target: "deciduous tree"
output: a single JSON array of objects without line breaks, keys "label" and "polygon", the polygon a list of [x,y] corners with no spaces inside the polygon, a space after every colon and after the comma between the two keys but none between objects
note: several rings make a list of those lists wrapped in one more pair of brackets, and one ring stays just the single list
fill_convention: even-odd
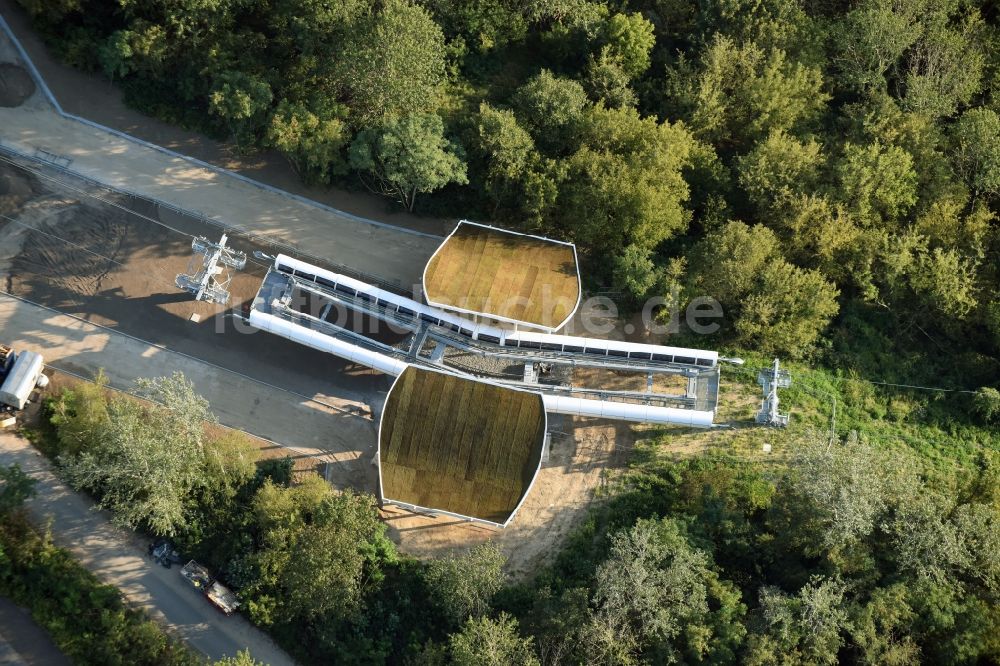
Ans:
[{"label": "deciduous tree", "polygon": [[445,46],[442,31],[425,9],[406,0],[387,0],[379,10],[353,27],[333,64],[334,76],[343,89],[356,125],[365,128],[372,128],[396,118],[435,111],[439,103],[445,76]]},{"label": "deciduous tree", "polygon": [[606,109],[595,106],[585,114],[582,135],[583,147],[567,160],[568,176],[560,191],[558,211],[561,226],[580,242],[592,247],[601,247],[606,254],[622,252],[628,244],[643,249],[653,249],[662,241],[684,230],[691,216],[684,206],[690,192],[682,175],[694,143],[684,126],[658,122],[653,118],[642,118],[634,109]]},{"label": "deciduous tree", "polygon": [[156,534],[173,535],[184,523],[191,492],[206,481],[204,462],[204,424],[215,420],[206,401],[196,393],[192,384],[179,372],[169,377],[137,381],[138,390],[152,401],[145,404],[124,396],[115,397],[108,403],[106,420],[96,429],[93,439],[76,454],[64,455],[61,460],[67,478],[74,487],[96,493],[99,507],[111,510],[114,523],[133,528],[145,525]]},{"label": "deciduous tree", "polygon": [[981,37],[984,27],[977,12],[968,13],[956,24],[950,25],[946,8],[934,6],[924,19],[924,27],[921,37],[913,46],[905,76],[905,94],[903,104],[905,108],[933,117],[950,116],[980,91],[985,60],[981,44]]},{"label": "deciduous tree", "polygon": [[876,1],[863,4],[849,12],[838,21],[833,30],[835,48],[837,52],[834,61],[840,72],[837,83],[843,86],[864,92],[885,92],[887,88],[886,76],[895,72],[904,53],[921,36],[919,17],[910,12],[900,11],[889,3]]},{"label": "deciduous tree", "polygon": [[798,195],[812,194],[815,190],[824,161],[819,144],[815,140],[801,141],[782,131],[776,131],[769,134],[766,139],[755,145],[751,152],[737,159],[740,185],[757,210],[769,217],[788,205],[789,200]]},{"label": "deciduous tree", "polygon": [[93,382],[83,382],[71,389],[64,389],[50,404],[51,411],[50,422],[55,426],[59,444],[59,454],[73,455],[96,441],[98,436],[108,419],[108,397],[106,391],[108,380],[102,368],[96,375]]},{"label": "deciduous tree", "polygon": [[516,91],[512,99],[518,119],[523,121],[537,143],[552,154],[564,154],[573,150],[578,144],[578,136],[583,117],[583,111],[587,104],[586,94],[582,86],[574,80],[558,77],[548,70],[543,70]]},{"label": "deciduous tree", "polygon": [[253,501],[253,509],[260,535],[260,548],[234,565],[234,578],[249,599],[248,608],[254,620],[265,625],[315,620],[321,616],[343,617],[355,609],[366,583],[378,578],[378,550],[392,547],[384,544],[384,526],[378,519],[373,497],[348,491],[336,492],[317,474],[304,476],[299,484],[285,488],[265,481]]},{"label": "deciduous tree", "polygon": [[532,651],[530,640],[519,636],[517,620],[502,612],[496,620],[487,617],[469,618],[460,632],[451,635],[450,642],[451,663],[457,666],[536,666],[540,663]]},{"label": "deciduous tree", "polygon": [[478,618],[489,610],[492,597],[502,586],[505,578],[502,568],[506,558],[495,544],[488,542],[473,548],[461,555],[450,555],[432,560],[428,564],[425,576],[433,600],[456,627],[469,618]]},{"label": "deciduous tree", "polygon": [[602,55],[619,63],[626,75],[631,78],[636,78],[645,72],[650,64],[650,54],[655,43],[654,26],[639,13],[617,13],[609,18],[604,28]]},{"label": "deciduous tree", "polygon": [[485,185],[498,205],[514,198],[527,174],[538,158],[533,139],[526,129],[520,126],[513,112],[509,110],[495,108],[486,103],[481,103],[477,123],[478,139],[477,150],[486,163],[486,176]]},{"label": "deciduous tree", "polygon": [[368,173],[374,180],[377,190],[394,195],[409,210],[413,210],[417,194],[431,192],[451,183],[466,184],[468,180],[461,147],[444,136],[444,123],[438,115],[427,114],[391,120],[381,127],[360,132],[352,143],[350,149],[350,163],[354,168]]},{"label": "deciduous tree", "polygon": [[1000,193],[1000,115],[988,108],[975,108],[964,112],[953,128],[953,139],[954,145],[952,157],[956,169],[975,194],[992,196]]},{"label": "deciduous tree", "polygon": [[656,285],[659,276],[650,250],[632,245],[628,245],[621,255],[613,257],[613,283],[617,289],[621,290],[637,301],[648,295]]},{"label": "deciduous tree", "polygon": [[742,343],[766,353],[786,353],[792,356],[802,356],[813,347],[826,327],[839,310],[838,288],[817,271],[799,268],[781,259],[770,262],[761,275],[753,291],[743,299],[734,327]]},{"label": "deciduous tree", "polygon": [[617,60],[602,52],[598,58],[591,57],[588,63],[585,74],[585,87],[592,98],[612,108],[635,107],[637,103],[637,96],[630,86],[630,78],[627,73]]},{"label": "deciduous tree", "polygon": [[848,621],[845,600],[846,585],[839,580],[817,578],[801,588],[794,597],[772,587],[763,587],[760,593],[759,630],[751,634],[748,641],[748,664],[759,665],[779,663],[837,664],[838,652],[843,644],[842,632],[846,629]]},{"label": "deciduous tree", "polygon": [[593,603],[596,609],[585,636],[588,659],[596,663],[635,663],[641,655],[656,663],[667,663],[690,659],[697,661],[717,661],[733,657],[743,635],[739,622],[744,609],[739,600],[739,593],[728,584],[719,580],[708,554],[690,545],[678,523],[669,519],[658,520],[639,520],[632,528],[612,536],[610,557],[597,570]]},{"label": "deciduous tree", "polygon": [[668,73],[670,97],[681,106],[696,135],[717,145],[749,145],[774,131],[795,131],[813,122],[824,109],[829,97],[824,91],[822,75],[819,69],[790,60],[786,53],[780,50],[765,51],[753,43],[738,45],[726,36],[716,35],[695,64],[682,61]]},{"label": "deciduous tree", "polygon": [[844,156],[837,167],[841,198],[863,224],[874,226],[893,225],[917,203],[917,176],[914,170],[912,156],[900,147],[884,145],[877,141],[865,146],[848,143],[845,147]]},{"label": "deciduous tree", "polygon": [[332,176],[347,172],[347,162],[343,152],[349,141],[349,132],[344,119],[347,114],[343,107],[326,105],[314,111],[305,103],[282,100],[273,114],[267,132],[267,138],[270,143],[288,157],[298,173],[311,181],[328,182]]},{"label": "deciduous tree", "polygon": [[693,296],[710,296],[720,302],[738,338],[744,343],[769,352],[778,352],[798,356],[808,352],[839,308],[837,288],[816,271],[802,269],[787,262],[781,255],[777,238],[772,231],[762,226],[749,227],[741,222],[732,222],[708,235],[696,250],[695,270],[689,278],[688,291]]},{"label": "deciduous tree", "polygon": [[273,97],[269,84],[261,78],[241,71],[224,71],[215,78],[209,98],[209,110],[226,124],[238,147],[247,147],[252,144],[256,132],[262,126]]}]

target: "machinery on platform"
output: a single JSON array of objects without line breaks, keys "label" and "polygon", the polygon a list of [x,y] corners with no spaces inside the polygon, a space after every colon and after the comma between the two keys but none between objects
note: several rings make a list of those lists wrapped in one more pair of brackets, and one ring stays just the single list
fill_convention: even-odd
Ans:
[{"label": "machinery on platform", "polygon": [[[194,294],[196,300],[225,305],[229,299],[228,289],[232,276],[227,269],[243,270],[248,259],[244,252],[227,247],[228,236],[224,233],[218,243],[210,241],[205,237],[197,237],[192,240],[192,247],[195,257],[188,269],[189,273],[176,275],[175,283],[178,288]],[[198,255],[202,257],[201,265],[196,272]]]},{"label": "machinery on platform", "polygon": [[[541,392],[547,412],[650,423],[668,423],[698,427],[713,427],[718,392],[719,355],[712,351],[507,329],[458,314],[454,314],[285,255],[277,255],[249,311],[246,321],[257,328],[396,377],[412,364],[447,371],[473,379]],[[646,377],[647,390],[619,391],[540,381],[534,368],[543,363],[546,367],[583,368],[634,373]],[[391,347],[338,325],[327,318],[335,305],[412,332],[408,348]],[[532,369],[515,378],[487,377],[448,363],[448,350],[522,364]],[[676,376],[686,388],[681,394],[656,392],[652,389],[656,376]],[[304,293],[324,304],[318,314],[310,314],[295,305]]]},{"label": "machinery on platform", "polygon": [[[272,262],[253,300],[242,305],[240,317],[252,327],[394,377],[379,423],[379,442],[372,464],[379,468],[379,502],[420,513],[451,516],[495,527],[507,526],[521,506],[549,453],[549,413],[701,428],[715,428],[722,363],[742,365],[742,359],[721,357],[716,351],[560,334],[579,308],[582,295],[575,251],[573,245],[463,222],[425,266],[422,296],[412,297],[374,277],[343,269],[341,273],[283,254],[254,253],[257,259]],[[177,285],[205,301],[226,304],[228,280],[219,279],[224,267],[242,269],[247,256],[228,249],[225,235],[217,245],[197,238],[192,248],[206,257],[199,272],[177,277]],[[790,385],[788,372],[780,371],[777,364],[762,379],[766,396],[759,423],[786,425],[788,416],[778,412],[777,388]],[[183,575],[225,611],[228,596],[203,567],[192,561],[184,569]]]}]

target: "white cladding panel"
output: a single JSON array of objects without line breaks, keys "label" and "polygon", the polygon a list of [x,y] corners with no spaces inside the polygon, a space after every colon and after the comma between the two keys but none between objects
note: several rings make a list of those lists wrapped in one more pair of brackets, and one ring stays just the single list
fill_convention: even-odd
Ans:
[{"label": "white cladding panel", "polygon": [[248,322],[253,326],[318,350],[331,353],[350,361],[361,364],[387,374],[398,375],[407,367],[406,363],[390,357],[301,326],[270,314],[252,310]]},{"label": "white cladding panel", "polygon": [[698,427],[709,427],[713,426],[714,412],[682,409],[675,408],[585,399],[566,396],[543,394],[543,400],[546,411],[578,416],[615,419],[646,423],[666,423]]},{"label": "white cladding panel", "polygon": [[[542,394],[546,412],[566,414],[587,417],[605,418],[647,423],[667,423],[703,427],[713,426],[714,411],[700,411],[608,401],[601,401],[554,395]],[[318,350],[328,352],[387,374],[398,376],[407,367],[406,363],[323,334],[269,314],[252,309],[248,322],[253,326]]]}]

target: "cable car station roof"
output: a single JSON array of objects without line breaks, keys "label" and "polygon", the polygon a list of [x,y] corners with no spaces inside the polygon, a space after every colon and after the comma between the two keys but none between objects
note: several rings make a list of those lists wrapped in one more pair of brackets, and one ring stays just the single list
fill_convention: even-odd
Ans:
[{"label": "cable car station roof", "polygon": [[580,279],[575,248],[572,244],[518,233],[462,220],[431,258],[424,270],[423,285],[428,304],[435,306],[552,332],[563,327],[578,308],[581,293]]},{"label": "cable car station roof", "polygon": [[502,526],[510,521],[529,489],[539,469],[546,429],[546,416],[541,395],[431,370],[410,366],[396,380],[387,397],[380,423],[378,457],[381,495],[384,502],[449,514]]}]

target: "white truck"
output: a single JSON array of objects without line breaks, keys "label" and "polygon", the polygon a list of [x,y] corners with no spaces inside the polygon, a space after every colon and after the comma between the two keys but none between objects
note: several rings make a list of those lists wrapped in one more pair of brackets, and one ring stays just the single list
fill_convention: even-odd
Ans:
[{"label": "white truck", "polygon": [[42,356],[36,352],[28,351],[16,352],[9,347],[0,344],[0,405],[15,410],[22,410],[36,387],[43,388],[48,384],[48,379],[42,372],[44,364]]}]

